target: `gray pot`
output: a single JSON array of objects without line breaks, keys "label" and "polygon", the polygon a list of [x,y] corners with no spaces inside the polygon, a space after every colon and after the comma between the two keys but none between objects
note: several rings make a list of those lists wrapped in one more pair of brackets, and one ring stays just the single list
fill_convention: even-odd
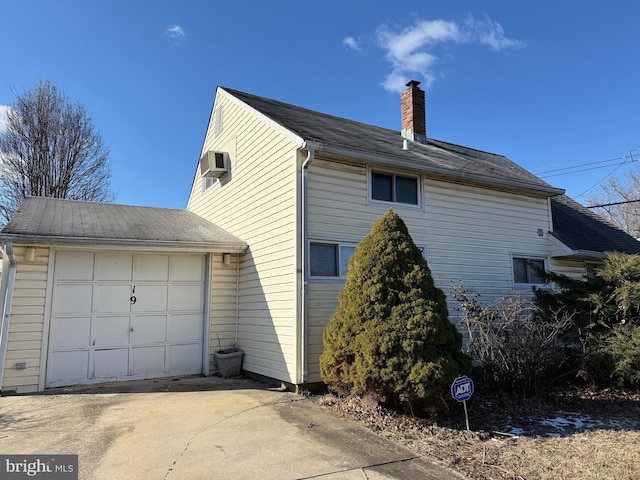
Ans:
[{"label": "gray pot", "polygon": [[222,350],[216,351],[214,355],[216,359],[219,373],[222,377],[236,376],[240,374],[242,365],[242,361],[244,352],[240,349],[236,348],[229,348]]}]

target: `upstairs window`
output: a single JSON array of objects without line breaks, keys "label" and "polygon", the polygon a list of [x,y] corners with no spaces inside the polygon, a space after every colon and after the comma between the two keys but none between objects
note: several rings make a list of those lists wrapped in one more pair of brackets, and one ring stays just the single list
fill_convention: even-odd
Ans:
[{"label": "upstairs window", "polygon": [[371,171],[371,196],[372,200],[387,202],[400,203],[410,205],[419,205],[419,184],[417,176],[411,176]]},{"label": "upstairs window", "polygon": [[519,284],[543,284],[544,282],[542,275],[545,270],[545,259],[537,258],[513,257],[513,261],[514,283]]}]

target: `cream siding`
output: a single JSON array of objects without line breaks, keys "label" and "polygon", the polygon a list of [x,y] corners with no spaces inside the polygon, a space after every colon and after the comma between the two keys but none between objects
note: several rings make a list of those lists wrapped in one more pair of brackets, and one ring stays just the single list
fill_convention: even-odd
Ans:
[{"label": "cream siding", "polygon": [[584,279],[587,272],[585,261],[583,260],[567,258],[559,259],[555,257],[552,261],[552,271],[577,279]]},{"label": "cream siding", "polygon": [[[465,287],[476,289],[485,303],[514,292],[511,254],[549,258],[549,242],[545,235],[550,228],[547,200],[424,179],[423,185],[423,207],[419,208],[397,204],[383,204],[369,201],[367,190],[367,168],[318,160],[310,166],[309,217],[309,240],[360,241],[371,229],[373,222],[391,208],[404,220],[416,244],[426,247],[427,260],[437,286],[447,294],[452,289],[451,284],[461,281]],[[343,286],[342,280],[314,280],[312,276],[309,287],[309,381],[320,381],[318,357],[322,350],[322,332],[337,304],[337,297]],[[450,301],[449,308],[452,321],[456,320],[455,304]],[[538,236],[538,227],[545,232],[543,236]]]},{"label": "cream siding", "polygon": [[[46,291],[49,261],[49,248],[37,248],[35,261],[31,263],[24,262],[24,254],[25,248],[21,246],[13,246],[17,263],[13,298],[7,342],[7,348],[3,376],[3,383],[1,387],[3,391],[15,391],[19,393],[30,393],[38,391],[39,380],[44,361],[41,357],[43,337],[45,333],[44,325],[46,302]],[[16,369],[14,364],[26,362],[26,369]]]},{"label": "cream siding", "polygon": [[[297,356],[299,348],[297,322],[298,313],[297,264],[297,241],[296,233],[298,212],[297,189],[297,143],[234,99],[218,93],[213,112],[222,111],[223,129],[217,136],[212,122],[220,115],[214,114],[205,138],[203,151],[220,150],[229,152],[231,168],[230,172],[205,191],[198,169],[194,179],[188,209],[218,225],[249,244],[249,251],[241,257],[238,329],[238,346],[245,351],[242,369],[259,374],[298,384]],[[212,315],[211,341],[217,341],[216,334],[222,331],[228,345],[230,341],[228,319],[219,321]],[[212,310],[216,308],[215,303],[224,300],[216,296],[215,290],[212,295]]]}]

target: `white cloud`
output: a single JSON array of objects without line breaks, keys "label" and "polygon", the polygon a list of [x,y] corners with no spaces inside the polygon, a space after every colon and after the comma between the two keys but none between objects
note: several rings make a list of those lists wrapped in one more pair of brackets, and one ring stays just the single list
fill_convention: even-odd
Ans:
[{"label": "white cloud", "polygon": [[379,27],[377,34],[378,43],[385,52],[387,58],[391,64],[392,69],[383,83],[385,89],[395,92],[402,92],[409,78],[425,80],[427,89],[438,75],[435,68],[439,58],[434,54],[434,48],[440,44],[450,43],[481,44],[489,46],[492,50],[497,51],[507,48],[523,46],[521,41],[506,38],[502,25],[486,17],[480,21],[471,17],[463,24],[440,19],[434,20],[421,20],[412,26],[406,28],[399,32],[392,31],[386,26]]},{"label": "white cloud", "polygon": [[6,131],[7,125],[7,118],[8,114],[11,109],[11,107],[4,105],[0,105],[0,133],[2,133]]},{"label": "white cloud", "polygon": [[343,44],[344,45],[356,51],[360,51],[360,46],[358,42],[352,37],[345,37],[342,42]]},{"label": "white cloud", "polygon": [[487,17],[481,20],[477,20],[471,17],[467,20],[466,24],[472,34],[480,43],[488,46],[495,51],[499,51],[508,48],[515,48],[524,46],[524,43],[518,40],[510,39],[505,36],[504,29],[499,23],[494,21]]},{"label": "white cloud", "polygon": [[176,39],[187,36],[186,35],[186,34],[180,25],[175,25],[168,27],[165,32],[171,38]]}]

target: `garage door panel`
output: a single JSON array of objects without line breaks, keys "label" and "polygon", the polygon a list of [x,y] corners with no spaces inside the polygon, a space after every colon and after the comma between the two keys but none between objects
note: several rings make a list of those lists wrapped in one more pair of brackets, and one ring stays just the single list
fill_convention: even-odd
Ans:
[{"label": "garage door panel", "polygon": [[96,349],[94,354],[95,360],[95,367],[93,379],[106,379],[120,377],[124,377],[129,375],[129,348],[119,348],[117,349]]},{"label": "garage door panel", "polygon": [[166,346],[156,346],[154,347],[136,347],[133,349],[134,369],[133,373],[137,375],[144,374],[156,374],[165,373],[166,370],[165,359]]},{"label": "garage door panel", "polygon": [[54,314],[70,314],[91,312],[92,308],[92,295],[93,289],[92,285],[66,285],[58,285],[55,291]]},{"label": "garage door panel", "polygon": [[171,285],[169,291],[169,309],[173,311],[178,311],[191,310],[202,311],[203,307],[203,288],[201,284],[195,285]]},{"label": "garage door panel", "polygon": [[168,285],[137,285],[135,294],[136,298],[136,302],[133,308],[137,313],[148,312],[167,312],[167,299]]},{"label": "garage door panel", "polygon": [[131,285],[121,285],[97,284],[96,307],[96,312],[101,313],[129,313],[131,309]]},{"label": "garage door panel", "polygon": [[94,277],[94,254],[89,252],[65,252],[64,251],[56,253],[56,266],[54,280],[78,280],[91,281]]},{"label": "garage door panel", "polygon": [[185,345],[174,345],[170,346],[169,358],[170,360],[169,371],[176,373],[199,373],[201,370],[201,344],[187,344]]},{"label": "garage door panel", "polygon": [[107,346],[128,345],[129,343],[130,329],[130,316],[97,316],[94,321],[95,325],[95,346]]},{"label": "garage door panel", "polygon": [[169,280],[169,256],[165,255],[141,255],[136,257],[135,276],[134,281],[163,281],[165,282]]},{"label": "garage door panel", "polygon": [[172,271],[171,280],[176,281],[201,282],[204,278],[204,257],[200,256],[175,256],[171,258],[172,266]]},{"label": "garage door panel", "polygon": [[58,318],[54,318],[54,328],[52,332],[52,342],[58,347],[87,347],[90,345],[91,331],[91,317],[62,317]]},{"label": "garage door panel", "polygon": [[104,253],[98,255],[97,281],[127,281],[132,279],[132,267],[133,259],[131,254],[110,254]]},{"label": "garage door panel", "polygon": [[77,351],[63,351],[53,353],[49,368],[49,382],[52,386],[61,385],[70,385],[74,383],[84,383],[89,377],[88,371],[89,359],[89,350],[79,350]]},{"label": "garage door panel", "polygon": [[173,314],[169,320],[169,342],[201,341],[203,334],[202,319],[202,315],[198,314],[186,314],[182,315],[178,314]]},{"label": "garage door panel", "polygon": [[164,342],[167,341],[167,315],[137,315],[134,320],[133,337],[133,343],[138,345],[143,344]]}]

